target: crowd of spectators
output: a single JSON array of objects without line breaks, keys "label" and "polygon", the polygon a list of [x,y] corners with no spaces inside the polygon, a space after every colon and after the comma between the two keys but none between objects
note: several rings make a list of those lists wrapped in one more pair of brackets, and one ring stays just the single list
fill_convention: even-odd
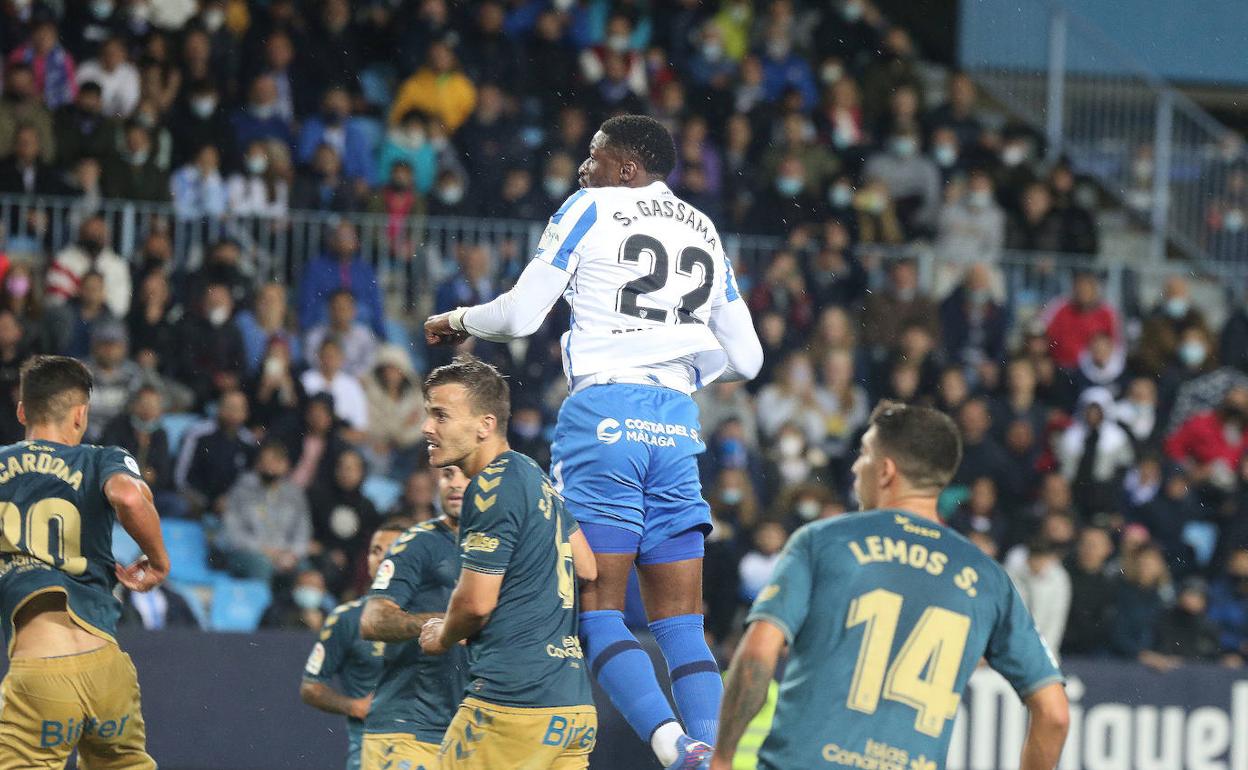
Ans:
[{"label": "crowd of spectators", "polygon": [[[1121,656],[1166,669],[1187,658],[1243,663],[1248,636],[1248,310],[1214,328],[1176,276],[1131,319],[1110,303],[1095,272],[1083,272],[1033,320],[1018,316],[995,264],[1006,249],[1077,254],[1092,265],[1099,238],[1090,192],[1066,162],[1042,166],[1039,138],[986,112],[970,78],[954,71],[934,88],[906,30],[891,25],[870,2],[517,0],[268,1],[218,0],[5,0],[0,6],[4,91],[0,106],[0,193],[73,197],[67,246],[48,250],[50,224],[35,211],[23,226],[46,237],[9,245],[0,270],[0,441],[21,437],[12,409],[18,366],[32,352],[68,353],[88,361],[96,378],[90,439],[125,446],[136,455],[165,517],[204,523],[216,569],[272,583],[278,595],[265,623],[314,626],[330,604],[364,589],[363,548],[370,530],[391,514],[419,521],[436,514],[435,487],[423,453],[421,374],[450,354],[411,347],[394,328],[419,319],[389,317],[350,213],[372,210],[406,221],[424,214],[544,220],[568,194],[597,122],[624,110],[650,113],[672,129],[680,159],[669,183],[727,231],[780,235],[784,245],[739,273],[767,354],[764,372],[751,384],[714,384],[698,395],[708,449],[701,464],[715,523],[707,559],[709,633],[727,646],[794,528],[850,509],[849,471],[870,407],[881,397],[936,405],[957,418],[966,457],[942,504],[948,522],[1006,565],[1052,647],[1073,655]],[[510,375],[515,393],[511,445],[546,464],[553,420],[563,394],[558,339],[568,315],[560,306],[526,345],[467,344]],[[278,226],[296,209],[345,213],[300,271],[276,282],[259,279],[245,240],[231,234],[200,244],[203,259],[189,264],[176,246],[180,224],[243,218]],[[525,257],[514,244],[461,246],[453,276],[422,290],[436,311],[489,300],[506,287]],[[154,219],[128,254],[99,208],[107,198],[171,203],[172,221]],[[153,628],[194,620],[173,589],[164,600],[127,597],[127,618]],[[863,245],[895,246],[928,239],[942,268],[922,279],[914,261],[861,259]],[[400,485],[397,501],[379,511],[370,479]]]}]

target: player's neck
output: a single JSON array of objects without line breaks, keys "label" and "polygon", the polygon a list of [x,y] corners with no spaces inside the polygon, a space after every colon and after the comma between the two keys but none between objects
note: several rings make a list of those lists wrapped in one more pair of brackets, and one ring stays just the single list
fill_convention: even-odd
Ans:
[{"label": "player's neck", "polygon": [[939,523],[941,522],[937,506],[937,499],[929,495],[901,495],[888,501],[880,507],[889,510],[898,510]]},{"label": "player's neck", "polygon": [[464,474],[470,478],[474,477],[502,454],[510,450],[509,444],[504,436],[493,436],[477,447],[477,449],[463,461],[460,467]]},{"label": "player's neck", "polygon": [[54,425],[30,425],[26,432],[25,439],[29,441],[44,441],[72,446],[76,446],[81,440],[75,439],[68,430]]}]

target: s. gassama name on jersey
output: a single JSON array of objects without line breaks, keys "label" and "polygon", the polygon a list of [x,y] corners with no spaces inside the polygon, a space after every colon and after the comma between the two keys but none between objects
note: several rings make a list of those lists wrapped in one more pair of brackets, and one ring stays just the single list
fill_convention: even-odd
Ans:
[{"label": "s. gassama name on jersey", "polygon": [[[663,217],[687,224],[694,232],[702,236],[707,245],[713,247],[717,244],[717,239],[705,220],[696,209],[681,201],[669,199],[659,200],[634,202],[641,217]],[[625,227],[631,225],[639,217],[632,217],[625,213],[616,211],[613,218]]]},{"label": "s. gassama name on jersey", "polygon": [[621,422],[613,418],[605,418],[599,422],[596,430],[597,438],[604,444],[614,444],[623,439],[628,441],[662,447],[676,447],[675,437],[680,436],[691,438],[695,441],[699,441],[699,434],[697,429],[678,424],[661,423],[633,418],[626,418],[621,427]]}]

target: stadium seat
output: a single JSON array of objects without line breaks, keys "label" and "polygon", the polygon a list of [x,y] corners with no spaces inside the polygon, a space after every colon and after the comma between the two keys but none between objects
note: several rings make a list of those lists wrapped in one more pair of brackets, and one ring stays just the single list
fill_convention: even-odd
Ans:
[{"label": "stadium seat", "polygon": [[112,540],[112,553],[116,562],[125,565],[130,564],[141,555],[141,550],[138,545],[123,528],[120,523],[115,523],[113,527]]},{"label": "stadium seat", "polygon": [[179,451],[183,440],[190,428],[203,421],[204,418],[196,414],[184,413],[168,413],[161,418],[161,424],[167,436],[170,454],[176,457]]},{"label": "stadium seat", "polygon": [[268,582],[264,580],[240,579],[219,575],[214,579],[210,618],[210,630],[230,632],[250,632],[256,629],[264,612],[271,602],[272,597]]},{"label": "stadium seat", "polygon": [[361,490],[364,496],[370,500],[378,510],[383,513],[391,509],[399,499],[402,493],[402,483],[384,476],[372,475],[365,479]]},{"label": "stadium seat", "polygon": [[161,527],[171,563],[170,579],[185,584],[205,584],[213,581],[208,562],[208,543],[203,527],[199,522],[179,519],[162,520]]}]

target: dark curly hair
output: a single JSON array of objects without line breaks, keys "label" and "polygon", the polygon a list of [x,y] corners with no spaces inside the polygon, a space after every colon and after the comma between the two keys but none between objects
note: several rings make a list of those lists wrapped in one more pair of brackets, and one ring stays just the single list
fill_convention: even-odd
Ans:
[{"label": "dark curly hair", "polygon": [[660,122],[648,116],[628,114],[610,118],[601,125],[600,129],[606,136],[610,144],[635,160],[649,173],[665,178],[675,166],[676,152],[674,141],[670,133]]}]

